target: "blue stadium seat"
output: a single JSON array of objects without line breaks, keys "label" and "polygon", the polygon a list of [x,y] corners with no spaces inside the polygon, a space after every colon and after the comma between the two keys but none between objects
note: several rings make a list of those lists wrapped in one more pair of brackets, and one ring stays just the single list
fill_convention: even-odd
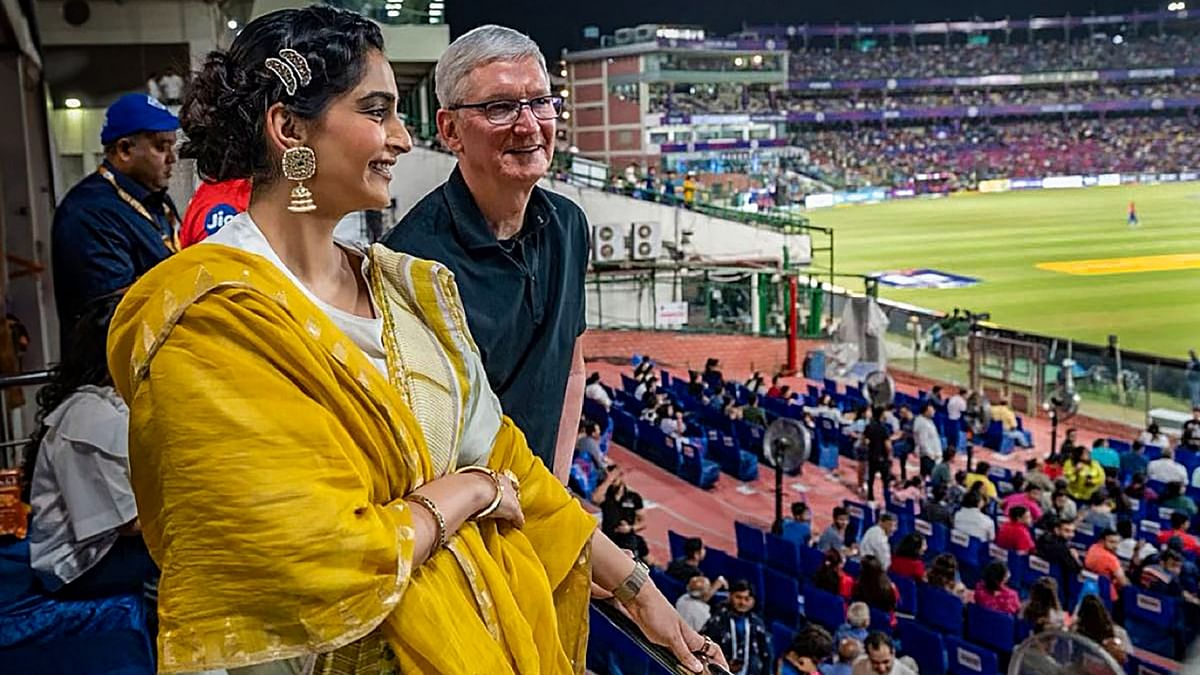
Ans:
[{"label": "blue stadium seat", "polygon": [[874,525],[876,516],[874,507],[864,502],[849,500],[844,500],[843,505],[850,517],[850,524],[848,531],[853,540],[857,541],[865,534],[866,530]]},{"label": "blue stadium seat", "polygon": [[917,662],[921,675],[943,675],[946,671],[946,656],[944,643],[941,635],[935,631],[921,625],[913,620],[901,619],[898,627],[901,643],[901,654],[910,656]]},{"label": "blue stadium seat", "polygon": [[[699,567],[704,574],[711,579],[715,579],[720,576],[725,576],[727,580],[731,582],[737,578],[732,576],[731,565],[731,561],[735,559],[723,550],[710,547],[706,547],[706,554],[704,559],[700,563]],[[758,590],[756,587],[755,591],[757,594]]]},{"label": "blue stadium seat", "polygon": [[672,530],[668,530],[668,540],[671,559],[674,560],[684,557],[684,543],[688,537],[685,536]]},{"label": "blue stadium seat", "polygon": [[735,438],[717,429],[709,428],[707,432],[709,456],[719,464],[722,471],[744,482],[754,481],[757,477],[759,470],[757,457],[739,447]]},{"label": "blue stadium seat", "polygon": [[799,602],[800,587],[797,580],[770,569],[765,569],[761,571],[764,587],[760,592],[760,597],[764,598],[765,612],[768,619],[794,627],[799,625],[801,614]]},{"label": "blue stadium seat", "polygon": [[765,562],[767,556],[764,532],[756,527],[742,522],[735,521],[735,535],[738,557],[744,560],[755,562]]},{"label": "blue stadium seat", "polygon": [[1130,654],[1125,665],[1125,672],[1129,675],[1177,675],[1178,671],[1168,667],[1159,665],[1146,660],[1140,659],[1136,655]]},{"label": "blue stadium seat", "polygon": [[770,636],[773,654],[780,657],[789,647],[794,638],[795,629],[786,624],[776,621],[770,624]]},{"label": "blue stadium seat", "polygon": [[891,616],[889,613],[869,606],[869,613],[870,619],[869,626],[869,630],[874,631],[880,631],[890,635],[892,633]]},{"label": "blue stadium seat", "polygon": [[795,578],[799,578],[806,575],[802,573],[800,546],[795,542],[773,534],[767,533],[765,538],[766,546],[766,562],[772,569]]},{"label": "blue stadium seat", "polygon": [[897,608],[898,613],[916,617],[918,605],[918,587],[916,582],[909,578],[893,574],[889,572],[889,575],[899,594],[900,598]]},{"label": "blue stadium seat", "polygon": [[678,473],[680,477],[702,489],[709,489],[718,482],[720,474],[720,467],[716,462],[706,459],[702,448],[695,444],[687,441],[682,441],[678,444],[679,450],[679,458]]},{"label": "blue stadium seat", "polygon": [[736,580],[743,579],[749,582],[756,596],[762,599],[764,591],[764,571],[761,565],[754,562],[743,560],[737,557],[728,556],[725,578],[732,583]]},{"label": "blue stadium seat", "polygon": [[613,437],[616,442],[625,447],[632,450],[636,450],[638,434],[637,419],[632,415],[622,410],[614,409],[611,414],[611,418],[613,423]]},{"label": "blue stadium seat", "polygon": [[935,556],[946,551],[948,545],[949,529],[944,525],[940,523],[933,523],[917,517],[914,521],[914,530],[922,534],[926,539],[927,548],[929,556]]},{"label": "blue stadium seat", "polygon": [[651,568],[649,576],[654,583],[659,589],[665,598],[673,604],[686,592],[686,584],[670,576],[656,568]]},{"label": "blue stadium seat", "polygon": [[920,585],[918,591],[918,610],[917,617],[922,623],[951,635],[961,635],[963,620],[963,602],[956,596],[944,590],[925,585]]},{"label": "blue stadium seat", "polygon": [[1040,578],[1044,576],[1051,576],[1061,583],[1062,575],[1057,565],[1052,564],[1037,555],[1030,554],[1027,558],[1027,562],[1021,584],[1022,588],[1029,588]]},{"label": "blue stadium seat", "polygon": [[1152,652],[1175,659],[1175,623],[1177,615],[1175,599],[1127,586],[1122,593],[1125,612],[1125,628],[1135,645]]},{"label": "blue stadium seat", "polygon": [[835,459],[839,450],[839,438],[842,434],[837,422],[825,416],[817,416],[815,420],[816,430],[814,442],[816,446],[817,464],[824,466],[820,459],[832,453]]},{"label": "blue stadium seat", "polygon": [[992,420],[982,440],[982,445],[1001,454],[1007,454],[1011,453],[1014,447],[1014,441],[1004,432],[1003,425],[997,420]]},{"label": "blue stadium seat", "polygon": [[763,457],[763,440],[765,433],[765,428],[739,420],[735,420],[733,425],[740,447],[758,457]]},{"label": "blue stadium seat", "polygon": [[805,613],[808,619],[823,626],[832,632],[836,630],[845,620],[846,605],[841,596],[832,594],[809,585],[804,588],[804,601]]},{"label": "blue stadium seat", "polygon": [[970,587],[977,579],[982,569],[990,559],[987,542],[972,537],[958,530],[950,529],[947,551],[957,559],[963,583]]},{"label": "blue stadium seat", "polygon": [[811,578],[819,568],[823,561],[824,554],[815,547],[800,547],[800,559],[802,574],[805,578]]},{"label": "blue stadium seat", "polygon": [[999,660],[996,654],[987,648],[981,647],[954,637],[950,637],[945,640],[950,675],[980,675],[984,673],[999,673]]},{"label": "blue stadium seat", "polygon": [[1015,618],[1011,615],[987,609],[971,602],[967,607],[966,637],[974,643],[987,647],[1001,653],[1008,653],[1013,650],[1015,637]]}]

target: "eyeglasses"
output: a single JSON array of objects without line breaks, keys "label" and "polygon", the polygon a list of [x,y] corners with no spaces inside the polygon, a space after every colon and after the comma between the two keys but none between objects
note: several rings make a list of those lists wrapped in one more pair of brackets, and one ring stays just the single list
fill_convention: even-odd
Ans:
[{"label": "eyeglasses", "polygon": [[448,110],[471,109],[481,109],[489,122],[498,125],[512,124],[518,119],[523,108],[528,106],[534,117],[540,120],[548,120],[557,118],[562,111],[563,97],[555,95],[548,95],[527,99],[503,99],[477,103],[451,105]]}]

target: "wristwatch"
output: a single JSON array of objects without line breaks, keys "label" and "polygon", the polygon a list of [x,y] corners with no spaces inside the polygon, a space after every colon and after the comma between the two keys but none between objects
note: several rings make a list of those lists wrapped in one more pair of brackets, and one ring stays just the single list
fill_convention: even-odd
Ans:
[{"label": "wristwatch", "polygon": [[649,580],[649,570],[647,566],[641,562],[635,562],[635,566],[631,573],[617,587],[612,590],[614,597],[623,604],[627,605],[633,602],[643,586]]}]

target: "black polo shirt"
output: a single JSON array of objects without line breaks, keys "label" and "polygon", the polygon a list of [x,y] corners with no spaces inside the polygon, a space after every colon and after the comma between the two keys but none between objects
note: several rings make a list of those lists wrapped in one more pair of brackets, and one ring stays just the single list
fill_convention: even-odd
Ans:
[{"label": "black polo shirt", "polygon": [[587,220],[581,209],[566,197],[534,187],[521,231],[513,239],[498,241],[470,192],[457,166],[445,183],[419,201],[382,240],[391,249],[443,263],[454,273],[465,306],[469,326],[478,347],[492,388],[499,397],[504,410],[525,434],[533,452],[552,469],[558,430],[575,341],[586,329],[584,285],[589,253]]},{"label": "black polo shirt", "polygon": [[176,207],[165,191],[152,192],[138,182],[116,170],[106,160],[105,165],[123,190],[142,205],[157,221],[152,223],[121,199],[113,185],[97,173],[90,174],[72,188],[57,207],[52,225],[51,246],[55,299],[60,325],[60,338],[65,340],[79,315],[92,300],[131,285],[134,281],[171,254],[164,240],[171,238],[174,226],[162,212],[165,204],[178,220]]}]

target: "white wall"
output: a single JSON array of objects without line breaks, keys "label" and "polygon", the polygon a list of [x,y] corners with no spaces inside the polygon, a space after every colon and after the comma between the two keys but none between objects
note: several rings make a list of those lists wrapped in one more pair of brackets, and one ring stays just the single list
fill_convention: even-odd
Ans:
[{"label": "white wall", "polygon": [[[63,19],[62,2],[58,0],[40,0],[36,3],[40,37],[45,46],[70,45],[115,45],[188,43],[193,62],[217,47],[220,40],[232,36],[224,24],[217,4],[196,0],[146,0],[116,2],[112,0],[89,0],[91,15],[88,21],[81,26],[72,26]],[[113,68],[119,68],[121,64],[113,64]]]}]

